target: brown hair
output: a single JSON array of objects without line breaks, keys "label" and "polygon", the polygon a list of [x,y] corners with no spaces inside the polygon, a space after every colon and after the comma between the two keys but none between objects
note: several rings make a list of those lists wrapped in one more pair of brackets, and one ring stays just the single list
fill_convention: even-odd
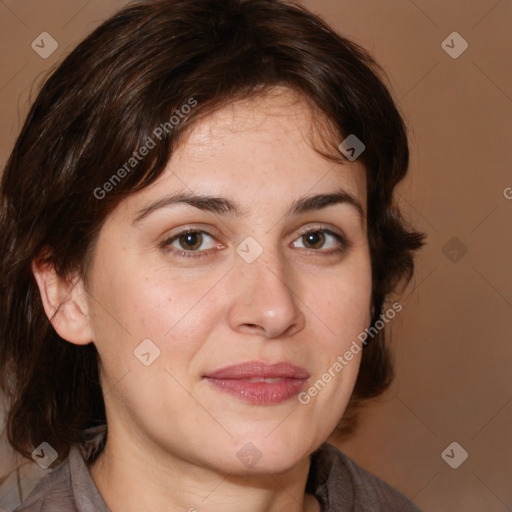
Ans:
[{"label": "brown hair", "polygon": [[[367,222],[372,268],[372,327],[381,317],[386,299],[403,279],[408,284],[413,274],[413,252],[422,246],[424,235],[407,227],[395,203],[393,191],[407,173],[409,153],[405,125],[381,77],[382,70],[364,49],[339,35],[299,4],[275,0],[155,0],[130,5],[106,21],[74,49],[47,79],[32,106],[2,175],[0,202],[0,386],[8,398],[7,437],[14,448],[26,458],[44,440],[58,452],[56,464],[62,461],[87,427],[106,421],[102,391],[99,383],[97,353],[94,344],[79,347],[58,337],[44,311],[37,285],[31,270],[31,262],[43,254],[61,276],[69,276],[78,271],[87,284],[87,269],[97,236],[106,217],[125,197],[149,185],[161,175],[183,133],[199,119],[236,100],[253,97],[278,84],[298,92],[330,125],[331,150],[325,156],[339,162],[345,159],[336,146],[350,134],[355,134],[366,146],[359,158],[367,172]],[[360,370],[352,397],[339,427],[346,433],[354,426],[355,412],[364,401],[382,393],[393,379],[393,365],[384,329],[379,329],[363,350]],[[156,127],[168,127],[172,115],[180,115],[179,123],[161,131],[157,145],[111,187],[103,187],[150,137],[154,139]],[[182,107],[192,100],[197,103],[185,116]]]}]

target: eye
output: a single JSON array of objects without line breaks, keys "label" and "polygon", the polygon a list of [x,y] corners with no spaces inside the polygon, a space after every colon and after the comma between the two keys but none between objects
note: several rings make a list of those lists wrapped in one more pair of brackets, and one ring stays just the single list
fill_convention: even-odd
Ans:
[{"label": "eye", "polygon": [[[161,243],[161,247],[169,251],[178,257],[200,257],[209,255],[209,249],[217,248],[221,249],[223,245],[215,241],[215,237],[211,234],[203,230],[189,228],[180,232]],[[347,239],[343,236],[330,230],[323,228],[310,228],[301,233],[298,239],[305,242],[302,246],[295,241],[292,246],[320,253],[326,256],[337,253],[343,252],[351,245]]]},{"label": "eye", "polygon": [[[302,247],[295,242],[292,245],[299,248],[310,249],[315,251],[324,253],[327,255],[342,252],[348,248],[350,244],[343,236],[330,230],[322,228],[317,229],[315,228],[310,228],[299,236],[298,240],[304,241],[306,246],[303,245]],[[325,248],[326,242],[328,246],[326,250],[319,251],[320,249]]]},{"label": "eye", "polygon": [[[207,250],[215,247],[220,244],[212,242],[216,239],[211,234],[203,230],[191,229],[187,229],[164,241],[161,245],[164,248],[171,248],[170,250],[179,256],[188,257],[199,257],[207,254]],[[208,243],[208,239],[212,240]]]}]

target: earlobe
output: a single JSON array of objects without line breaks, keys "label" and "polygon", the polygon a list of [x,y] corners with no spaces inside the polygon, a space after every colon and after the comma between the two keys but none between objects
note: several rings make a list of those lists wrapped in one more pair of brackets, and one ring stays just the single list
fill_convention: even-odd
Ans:
[{"label": "earlobe", "polygon": [[93,341],[92,331],[90,327],[88,308],[88,302],[82,280],[78,277],[72,280],[58,275],[51,263],[34,260],[31,265],[33,274],[37,283],[45,312],[58,335],[69,342],[80,345],[84,345]]}]

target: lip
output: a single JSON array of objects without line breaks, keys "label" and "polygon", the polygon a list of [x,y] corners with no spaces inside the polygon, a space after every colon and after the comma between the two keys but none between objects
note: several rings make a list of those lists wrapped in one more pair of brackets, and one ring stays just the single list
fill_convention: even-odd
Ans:
[{"label": "lip", "polygon": [[[209,373],[202,377],[216,388],[232,395],[241,400],[259,405],[273,404],[282,402],[298,394],[304,386],[310,375],[307,371],[288,362],[268,363],[257,361],[250,361],[241,364],[225,367]],[[269,382],[262,381],[261,379],[276,379]]]}]

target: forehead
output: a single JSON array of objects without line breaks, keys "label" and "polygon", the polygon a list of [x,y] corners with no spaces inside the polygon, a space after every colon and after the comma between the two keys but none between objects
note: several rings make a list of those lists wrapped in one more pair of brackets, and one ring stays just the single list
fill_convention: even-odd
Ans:
[{"label": "forehead", "polygon": [[195,122],[182,137],[164,173],[153,183],[127,200],[137,208],[149,198],[154,198],[169,192],[183,191],[227,197],[259,209],[272,210],[278,203],[287,208],[294,198],[308,194],[328,193],[341,187],[354,196],[366,207],[366,188],[365,169],[356,161],[337,164],[315,151],[315,147],[327,148],[326,137],[334,137],[325,127],[325,121],[319,117],[305,99],[287,88],[275,88],[267,94],[235,102]]},{"label": "forehead", "polygon": [[[230,142],[254,142],[243,147],[244,151],[248,151],[248,156],[257,154],[260,158],[268,154],[275,158],[272,148],[277,148],[284,152],[295,146],[295,155],[306,151],[306,146],[325,145],[326,139],[334,137],[328,133],[326,116],[314,110],[310,103],[300,94],[284,86],[278,86],[270,89],[259,95],[231,103],[196,123],[192,127],[183,137],[174,158],[176,160],[185,155],[188,159],[214,155],[227,150]],[[258,146],[265,145],[268,151],[257,153]]]}]

